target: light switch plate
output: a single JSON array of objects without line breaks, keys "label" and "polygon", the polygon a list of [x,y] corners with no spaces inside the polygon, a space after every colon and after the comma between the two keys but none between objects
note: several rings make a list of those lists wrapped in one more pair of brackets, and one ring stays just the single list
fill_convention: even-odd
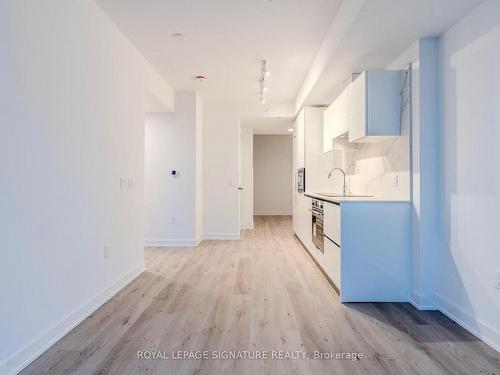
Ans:
[{"label": "light switch plate", "polygon": [[127,189],[131,190],[132,189],[134,188],[134,179],[132,178],[128,178],[127,181]]},{"label": "light switch plate", "polygon": [[120,189],[122,190],[126,190],[128,187],[128,178],[126,177],[120,177]]}]

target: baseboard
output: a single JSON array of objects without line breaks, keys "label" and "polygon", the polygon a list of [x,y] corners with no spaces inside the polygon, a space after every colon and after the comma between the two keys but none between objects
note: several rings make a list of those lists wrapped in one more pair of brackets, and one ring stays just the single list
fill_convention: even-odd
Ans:
[{"label": "baseboard", "polygon": [[419,310],[437,310],[437,308],[434,304],[429,302],[430,301],[426,301],[426,298],[416,293],[412,292],[411,295],[410,302],[413,306]]},{"label": "baseboard", "polygon": [[467,312],[466,312],[448,301],[439,295],[435,295],[434,300],[439,311],[460,325],[475,336],[490,346],[496,351],[500,352],[500,332],[481,321],[477,319]]},{"label": "baseboard", "polygon": [[243,225],[241,228],[241,230],[252,230],[254,229],[254,225],[252,224],[250,225]]},{"label": "baseboard", "polygon": [[240,233],[205,233],[203,237],[204,240],[239,240],[242,238],[241,237]]},{"label": "baseboard", "polygon": [[144,270],[144,264],[140,264],[135,267],[124,276],[115,282],[103,291],[82,305],[46,331],[0,365],[0,374],[17,374],[74,328],[122,289],[141,274]]},{"label": "baseboard", "polygon": [[291,212],[285,211],[287,212],[279,211],[265,211],[261,212],[257,211],[258,212],[254,212],[254,216],[292,216],[292,212]]},{"label": "baseboard", "polygon": [[150,247],[194,247],[198,246],[202,239],[195,240],[197,239],[144,239],[144,245]]}]

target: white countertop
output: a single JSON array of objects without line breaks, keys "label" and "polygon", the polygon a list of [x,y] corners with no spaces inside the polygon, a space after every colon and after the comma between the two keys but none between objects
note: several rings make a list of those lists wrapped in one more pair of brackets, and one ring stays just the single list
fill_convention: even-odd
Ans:
[{"label": "white countertop", "polygon": [[339,196],[331,197],[323,195],[318,193],[312,192],[304,192],[305,196],[306,196],[324,201],[339,204],[343,202],[396,202],[409,203],[409,200],[399,199],[390,199],[381,197],[369,196]]}]

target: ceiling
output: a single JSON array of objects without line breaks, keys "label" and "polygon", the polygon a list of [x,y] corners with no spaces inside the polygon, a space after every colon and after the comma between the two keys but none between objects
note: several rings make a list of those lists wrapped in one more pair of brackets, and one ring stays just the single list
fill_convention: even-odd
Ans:
[{"label": "ceiling", "polygon": [[[360,72],[367,69],[377,69],[384,68],[389,64],[415,41],[423,37],[439,36],[481,3],[484,0],[351,0],[343,3],[338,12],[326,37],[325,42],[336,42],[335,47],[321,48],[318,55],[322,58],[316,60],[311,67],[311,71],[316,73],[315,81],[310,87],[300,88],[304,91],[304,97],[298,97],[299,101],[295,103],[297,109],[302,106],[330,104],[345,86],[352,72]],[[354,16],[350,15],[350,11],[344,11],[350,6]],[[316,64],[317,61],[323,62],[328,61],[325,65]],[[330,35],[333,30],[334,35]]]},{"label": "ceiling", "polygon": [[[266,59],[270,74],[266,81],[268,101],[290,101],[294,99],[330,25],[342,0],[198,0],[184,1],[162,0],[96,0],[101,7],[144,55],[158,70],[175,90],[197,90],[204,99],[221,100],[258,101],[260,61]],[[208,79],[204,82],[198,82],[193,77],[203,73]],[[172,33],[183,33],[184,38],[173,38]]]},{"label": "ceiling", "polygon": [[241,119],[241,126],[253,128],[253,134],[282,134],[291,135],[291,133],[287,130],[294,127],[294,123],[293,118],[289,117],[246,117]]},{"label": "ceiling", "polygon": [[[175,90],[197,90],[205,100],[232,100],[258,103],[259,79],[262,59],[266,59],[271,75],[265,80],[268,88],[266,108],[273,103],[295,101],[295,113],[303,106],[328,105],[341,91],[352,72],[360,72],[366,69],[384,68],[417,39],[428,36],[438,36],[484,0],[238,0],[199,0],[183,1],[161,0],[95,0],[165,78]],[[198,82],[194,78],[199,73],[207,76],[206,82]],[[183,33],[184,38],[172,38],[172,33]]]}]

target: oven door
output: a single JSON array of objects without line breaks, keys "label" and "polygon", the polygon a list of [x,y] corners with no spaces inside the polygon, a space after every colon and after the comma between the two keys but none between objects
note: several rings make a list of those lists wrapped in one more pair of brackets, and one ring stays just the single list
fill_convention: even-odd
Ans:
[{"label": "oven door", "polygon": [[317,249],[324,253],[324,247],[323,224],[323,213],[322,213],[314,209],[311,210],[312,214],[312,241]]}]

